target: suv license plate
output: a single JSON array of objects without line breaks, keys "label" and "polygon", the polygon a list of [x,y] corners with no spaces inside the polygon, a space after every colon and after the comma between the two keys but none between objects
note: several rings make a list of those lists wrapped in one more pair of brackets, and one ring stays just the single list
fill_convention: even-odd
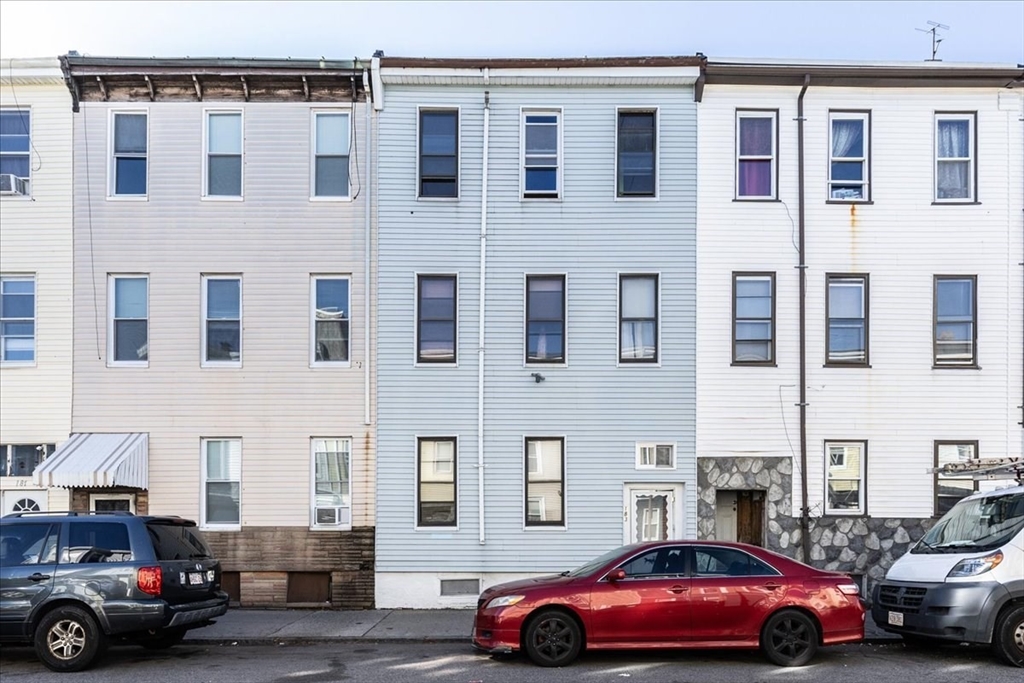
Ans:
[{"label": "suv license plate", "polygon": [[888,611],[888,624],[896,626],[904,626],[904,615],[898,612]]},{"label": "suv license plate", "polygon": [[189,572],[188,577],[188,585],[202,585],[204,581],[203,573],[198,572]]}]

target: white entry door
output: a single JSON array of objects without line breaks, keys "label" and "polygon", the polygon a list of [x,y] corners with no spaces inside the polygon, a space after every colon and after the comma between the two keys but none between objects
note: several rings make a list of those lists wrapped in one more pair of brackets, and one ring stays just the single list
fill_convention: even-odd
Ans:
[{"label": "white entry door", "polygon": [[625,488],[624,543],[677,539],[682,528],[682,485],[627,484]]},{"label": "white entry door", "polygon": [[47,510],[47,491],[31,489],[10,489],[2,491],[2,514],[6,515],[15,512],[38,512]]}]

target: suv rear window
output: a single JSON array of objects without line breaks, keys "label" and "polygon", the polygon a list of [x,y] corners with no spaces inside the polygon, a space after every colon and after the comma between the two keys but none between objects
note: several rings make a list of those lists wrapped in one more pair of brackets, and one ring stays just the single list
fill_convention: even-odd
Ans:
[{"label": "suv rear window", "polygon": [[69,525],[70,530],[68,547],[61,561],[68,563],[123,562],[132,560],[132,554],[128,531],[125,524],[117,522],[76,522]]},{"label": "suv rear window", "polygon": [[176,523],[164,523],[150,520],[146,525],[150,535],[158,561],[186,560],[200,558],[207,558],[212,556],[199,531],[195,526]]}]

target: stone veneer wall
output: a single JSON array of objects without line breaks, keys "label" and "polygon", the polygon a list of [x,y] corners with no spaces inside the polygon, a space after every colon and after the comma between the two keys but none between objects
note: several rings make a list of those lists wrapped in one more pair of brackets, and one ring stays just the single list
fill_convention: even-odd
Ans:
[{"label": "stone veneer wall", "polygon": [[286,601],[288,572],[323,572],[331,574],[331,606],[340,609],[372,609],[374,605],[374,527],[358,527],[348,531],[314,531],[299,527],[245,527],[238,532],[203,531],[215,557],[220,560],[224,572],[239,572],[241,606],[285,607]]},{"label": "stone veneer wall", "polygon": [[760,490],[766,493],[766,527],[763,540],[766,548],[823,569],[867,576],[869,585],[866,597],[870,599],[870,586],[884,576],[889,567],[928,531],[937,520],[933,518],[914,519],[880,518],[865,516],[828,516],[812,517],[810,521],[810,561],[801,558],[801,536],[800,521],[792,509],[793,471],[791,458],[722,457],[718,458],[698,458],[698,539],[714,539],[715,535],[717,490]]}]

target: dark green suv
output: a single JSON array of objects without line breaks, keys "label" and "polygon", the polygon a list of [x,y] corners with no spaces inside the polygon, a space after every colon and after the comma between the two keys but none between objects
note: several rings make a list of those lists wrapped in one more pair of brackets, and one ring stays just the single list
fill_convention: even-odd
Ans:
[{"label": "dark green suv", "polygon": [[17,513],[0,518],[0,642],[31,642],[43,664],[55,671],[78,671],[87,667],[103,652],[110,639],[126,639],[152,649],[171,647],[182,640],[187,630],[211,624],[213,619],[227,612],[228,595],[220,589],[221,571],[219,562],[213,558],[194,522],[177,517],[137,516],[127,513],[63,513]]}]

